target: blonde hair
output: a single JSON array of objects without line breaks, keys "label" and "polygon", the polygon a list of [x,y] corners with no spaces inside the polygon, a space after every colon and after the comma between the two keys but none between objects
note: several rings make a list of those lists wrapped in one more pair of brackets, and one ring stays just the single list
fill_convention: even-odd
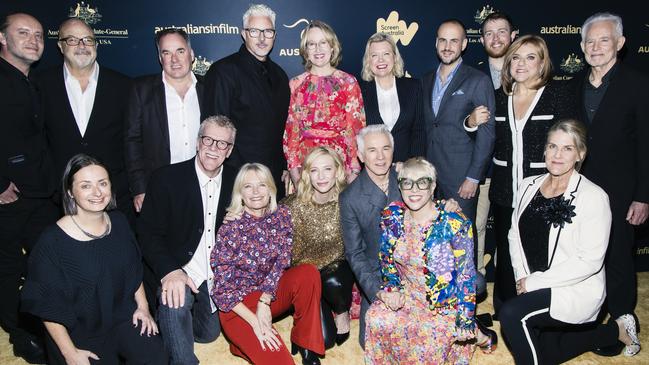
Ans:
[{"label": "blonde hair", "polygon": [[513,56],[524,44],[530,44],[535,47],[541,61],[543,63],[539,80],[538,81],[535,86],[537,90],[548,83],[552,77],[553,67],[546,42],[540,36],[534,35],[526,35],[519,38],[512,43],[508,49],[504,57],[503,71],[501,77],[501,82],[503,90],[507,95],[511,95],[513,91],[513,85],[514,81],[510,71]]},{"label": "blonde hair", "polygon": [[571,136],[579,155],[579,160],[575,164],[575,170],[579,171],[587,154],[587,129],[583,123],[574,119],[564,119],[557,122],[547,131],[547,140],[553,132],[561,131]]},{"label": "blonde hair", "polygon": [[307,71],[311,70],[312,64],[308,59],[307,46],[307,35],[308,31],[315,28],[319,28],[324,34],[325,38],[332,50],[331,53],[330,65],[335,68],[342,61],[341,45],[332,27],[320,20],[312,20],[304,29],[301,34],[300,47],[300,54],[303,60],[303,63]]},{"label": "blonde hair", "polygon": [[380,32],[372,35],[367,41],[362,63],[362,72],[361,76],[364,81],[370,81],[374,80],[374,75],[372,72],[370,62],[370,46],[374,43],[387,42],[391,47],[392,52],[394,55],[394,65],[392,69],[392,74],[398,78],[403,77],[404,73],[404,62],[396,44],[392,36]]},{"label": "blonde hair", "polygon": [[327,156],[331,157],[334,163],[336,171],[335,178],[335,183],[333,187],[336,199],[346,185],[345,170],[341,158],[335,151],[328,147],[321,146],[313,148],[305,158],[300,180],[297,186],[297,198],[303,202],[313,202],[313,198],[315,191],[311,181],[310,170],[315,160],[322,156]]},{"label": "blonde hair", "polygon": [[270,200],[266,214],[274,212],[277,208],[277,202],[276,198],[277,194],[277,189],[270,171],[267,167],[259,163],[247,163],[242,166],[237,175],[234,182],[230,206],[226,207],[226,211],[234,215],[240,215],[244,210],[245,206],[243,202],[242,193],[243,186],[245,182],[244,179],[247,173],[252,172],[256,173],[259,178],[267,185],[270,192]]},{"label": "blonde hair", "polygon": [[412,157],[403,163],[398,175],[399,179],[405,178],[409,178],[414,175],[423,174],[428,177],[432,178],[432,183],[435,184],[437,175],[436,170],[433,164],[428,161],[423,157]]}]

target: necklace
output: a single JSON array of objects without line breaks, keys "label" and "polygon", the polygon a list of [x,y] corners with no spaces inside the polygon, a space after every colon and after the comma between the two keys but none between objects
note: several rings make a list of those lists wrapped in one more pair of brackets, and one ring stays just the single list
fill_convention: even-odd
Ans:
[{"label": "necklace", "polygon": [[105,212],[103,216],[104,218],[105,223],[106,221],[106,229],[103,233],[99,235],[95,235],[84,230],[78,223],[74,218],[75,217],[71,216],[70,217],[75,225],[83,234],[92,239],[100,239],[105,237],[110,233],[111,229],[111,223],[109,218]]},{"label": "necklace", "polygon": [[377,185],[386,195],[388,194],[389,180],[385,182]]}]

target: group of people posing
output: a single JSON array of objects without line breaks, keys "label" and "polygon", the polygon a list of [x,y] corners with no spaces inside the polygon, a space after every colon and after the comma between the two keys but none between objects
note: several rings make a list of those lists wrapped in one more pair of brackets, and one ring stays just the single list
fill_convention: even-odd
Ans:
[{"label": "group of people posing", "polygon": [[[193,343],[211,343],[223,332],[233,354],[255,364],[293,364],[293,355],[299,353],[303,364],[318,364],[327,350],[348,340],[353,285],[361,292],[360,337],[366,364],[468,364],[476,348],[491,354],[498,344],[498,334],[476,318],[476,299],[484,295],[484,233],[490,206],[494,214],[497,248],[494,318],[500,321],[503,339],[518,364],[562,363],[589,350],[607,356],[639,353],[635,274],[633,266],[633,226],[644,223],[649,213],[649,167],[641,157],[649,155],[649,78],[621,63],[617,56],[625,41],[621,18],[611,13],[595,13],[580,28],[587,70],[569,82],[555,81],[546,41],[536,35],[519,36],[509,16],[494,12],[482,23],[481,41],[489,58],[475,69],[461,60],[468,42],[463,24],[452,18],[441,23],[436,32],[437,68],[420,80],[404,77],[404,62],[392,37],[379,32],[367,39],[360,83],[353,75],[337,69],[343,50],[334,30],[325,22],[312,20],[302,32],[299,48],[306,72],[291,79],[269,56],[276,38],[274,11],[258,3],[244,12],[240,51],[215,62],[203,78],[190,72],[194,54],[187,32],[174,28],[159,31],[155,37],[162,73],[131,79],[97,63],[97,41],[91,27],[75,17],[61,23],[57,42],[64,64],[49,70],[29,72],[43,52],[44,31],[36,18],[24,13],[7,14],[0,23],[0,104],[3,132],[0,138],[0,289],[6,296],[0,308],[0,325],[8,333],[16,355],[32,363],[67,364],[198,364]],[[288,347],[273,325],[273,320],[288,313],[294,317]]]}]

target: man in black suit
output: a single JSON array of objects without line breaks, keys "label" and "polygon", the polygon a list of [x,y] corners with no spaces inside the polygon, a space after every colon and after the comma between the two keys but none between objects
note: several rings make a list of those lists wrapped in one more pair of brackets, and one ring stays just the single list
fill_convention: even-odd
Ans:
[{"label": "man in black suit", "polygon": [[[590,66],[583,75],[576,76],[573,81],[582,119],[588,126],[588,153],[581,172],[592,181],[604,189],[609,196],[612,214],[612,225],[609,246],[605,263],[606,273],[607,309],[613,320],[625,314],[633,314],[636,302],[637,289],[634,265],[634,227],[645,222],[649,213],[649,138],[649,77],[620,63],[617,56],[624,44],[622,20],[619,16],[608,13],[598,13],[587,19],[581,29],[582,39],[581,45],[586,61]],[[618,355],[624,346],[621,342],[613,348],[598,349],[596,353],[607,356]]]},{"label": "man in black suit", "polygon": [[[34,330],[19,313],[19,295],[26,264],[26,257],[23,253],[23,249],[29,250],[35,244],[42,229],[56,221],[58,213],[51,199],[54,189],[50,163],[47,152],[43,123],[40,112],[39,94],[32,81],[31,65],[39,60],[44,48],[42,27],[38,20],[28,14],[14,13],[0,18],[0,110],[3,114],[0,118],[0,204],[0,292],[2,296],[0,303],[0,325],[8,334],[15,355],[22,357],[29,363],[44,363],[45,359],[41,341]],[[33,321],[40,326],[40,321]]]},{"label": "man in black suit", "polygon": [[284,185],[282,181],[288,178],[282,140],[286,122],[290,97],[288,78],[282,68],[270,59],[269,54],[273,47],[276,35],[275,26],[275,12],[264,4],[255,4],[250,7],[243,16],[243,28],[241,34],[244,43],[237,52],[220,60],[212,65],[205,77],[205,98],[202,113],[202,118],[212,115],[225,115],[232,119],[238,129],[236,145],[231,158],[227,163],[235,167],[240,167],[243,163],[254,162],[262,163],[270,169],[278,189],[278,199],[284,196]]},{"label": "man in black suit", "polygon": [[202,122],[197,139],[197,154],[195,158],[181,163],[165,166],[155,171],[151,176],[138,222],[138,234],[145,262],[153,270],[153,279],[158,290],[158,317],[161,335],[171,356],[171,364],[197,364],[198,360],[193,351],[193,342],[206,343],[214,341],[221,333],[216,308],[209,295],[213,286],[213,273],[210,267],[210,255],[215,243],[215,234],[224,218],[226,208],[229,204],[236,171],[222,163],[232,153],[236,130],[231,121],[225,116],[212,116]]},{"label": "man in black suit", "polygon": [[130,98],[126,122],[126,152],[125,156],[130,190],[136,212],[140,212],[144,200],[147,183],[152,172],[159,167],[188,160],[195,156],[196,148],[196,136],[201,120],[200,103],[202,96],[202,82],[190,71],[194,57],[189,37],[184,30],[177,28],[170,28],[155,33],[159,59],[163,72],[135,79]]},{"label": "man in black suit", "polygon": [[97,52],[97,43],[92,28],[79,19],[73,18],[65,21],[60,25],[58,46],[63,55],[64,61],[63,65],[47,70],[37,78],[43,97],[43,110],[45,121],[46,132],[54,160],[56,177],[60,178],[68,160],[77,153],[84,153],[99,159],[108,167],[117,201],[118,208],[133,222],[134,216],[133,208],[128,189],[128,181],[124,161],[124,121],[131,81],[125,76],[100,65],[96,62]]}]

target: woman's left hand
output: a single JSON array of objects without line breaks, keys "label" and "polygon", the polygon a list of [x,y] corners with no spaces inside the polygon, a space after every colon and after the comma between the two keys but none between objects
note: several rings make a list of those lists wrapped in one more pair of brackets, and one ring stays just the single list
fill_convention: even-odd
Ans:
[{"label": "woman's left hand", "polygon": [[457,328],[455,338],[457,342],[461,342],[469,340],[475,338],[475,330],[473,330],[462,328]]},{"label": "woman's left hand", "polygon": [[521,295],[522,294],[527,293],[525,285],[525,279],[527,278],[520,278],[516,283],[516,289],[517,295]]},{"label": "woman's left hand", "polygon": [[132,318],[132,322],[135,328],[140,320],[141,324],[141,328],[140,335],[147,334],[147,336],[156,335],[158,334],[158,328],[156,322],[150,314],[148,309],[137,308],[133,314]]}]

